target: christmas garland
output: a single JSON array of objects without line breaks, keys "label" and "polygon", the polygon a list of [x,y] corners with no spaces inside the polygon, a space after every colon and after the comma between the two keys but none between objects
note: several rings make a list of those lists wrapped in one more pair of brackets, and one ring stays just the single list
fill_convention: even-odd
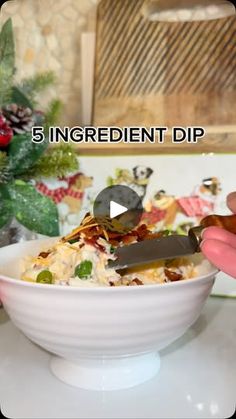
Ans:
[{"label": "christmas garland", "polygon": [[48,127],[55,124],[58,120],[63,105],[59,99],[53,99],[46,110],[40,110],[36,95],[55,83],[55,76],[53,72],[40,73],[31,78],[22,80],[19,84],[14,84],[15,68],[15,49],[14,36],[11,18],[3,25],[0,35],[0,228],[9,224],[13,218],[29,229],[41,234],[55,236],[59,234],[59,228],[57,207],[51,199],[40,194],[36,189],[34,179],[42,177],[63,176],[78,169],[78,161],[74,150],[68,145],[53,148],[49,148],[46,141],[42,144],[34,144],[31,140],[31,130],[34,125]]}]

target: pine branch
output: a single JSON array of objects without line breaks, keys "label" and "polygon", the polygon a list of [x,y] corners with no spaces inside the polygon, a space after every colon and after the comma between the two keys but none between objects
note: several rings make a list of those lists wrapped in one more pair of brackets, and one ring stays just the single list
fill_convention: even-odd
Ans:
[{"label": "pine branch", "polygon": [[11,101],[12,91],[12,86],[13,76],[12,72],[10,68],[5,66],[6,65],[0,65],[0,107],[1,107],[7,104]]},{"label": "pine branch", "polygon": [[12,173],[9,172],[8,167],[8,158],[6,153],[1,151],[0,152],[0,184],[3,183],[7,183],[12,177]]},{"label": "pine branch", "polygon": [[12,20],[10,17],[3,25],[0,34],[0,63],[12,70],[12,74],[14,72],[15,60],[15,46],[13,29],[12,24]]},{"label": "pine branch", "polygon": [[51,86],[55,84],[56,80],[55,73],[52,71],[46,71],[48,72],[38,73],[31,78],[23,79],[22,81],[19,85],[15,86],[29,99],[29,101],[35,105],[36,105],[36,95]]},{"label": "pine branch", "polygon": [[2,27],[0,34],[0,106],[7,104],[11,100],[12,88],[14,69],[15,57],[15,53],[14,36],[12,26],[12,20],[8,19]]},{"label": "pine branch", "polygon": [[68,145],[61,145],[56,147],[49,149],[47,151],[38,161],[27,174],[28,178],[35,179],[33,178],[48,177],[61,177],[65,176],[69,173],[78,170],[79,167],[76,153],[72,147]]},{"label": "pine branch", "polygon": [[48,130],[50,126],[54,126],[58,122],[61,112],[62,112],[63,104],[60,99],[53,99],[49,104],[47,111],[45,113],[45,126],[46,130]]},{"label": "pine branch", "polygon": [[4,152],[0,151],[0,171],[4,169],[2,168],[5,168],[7,164],[7,154]]}]

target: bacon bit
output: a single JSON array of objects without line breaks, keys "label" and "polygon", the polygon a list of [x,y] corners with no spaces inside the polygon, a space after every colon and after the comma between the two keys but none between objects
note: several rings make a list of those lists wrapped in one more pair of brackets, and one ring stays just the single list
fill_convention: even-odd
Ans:
[{"label": "bacon bit", "polygon": [[150,231],[148,229],[146,224],[141,224],[137,229],[136,231],[138,236],[139,241],[142,241]]},{"label": "bacon bit", "polygon": [[[75,229],[69,234],[63,238],[63,241],[67,241],[78,237],[80,236],[81,231],[88,229],[87,228],[91,229],[92,227],[96,227],[100,225],[95,221],[94,217],[93,219],[90,215],[87,215],[83,220],[80,226]],[[89,222],[92,222],[90,225]]]},{"label": "bacon bit", "polygon": [[183,275],[179,273],[173,272],[175,271],[170,271],[170,270],[165,268],[164,271],[164,272],[166,276],[169,280],[175,282],[173,281],[178,281],[182,279],[183,277]]},{"label": "bacon bit", "polygon": [[136,233],[137,232],[131,232],[126,235],[122,237],[121,238],[121,242],[122,240],[123,244],[127,245],[132,243],[136,241],[137,241],[138,237]]},{"label": "bacon bit", "polygon": [[159,238],[163,237],[164,234],[161,232],[157,232],[155,233],[149,233],[145,236],[144,240],[150,240]]},{"label": "bacon bit", "polygon": [[138,278],[134,278],[129,284],[129,286],[142,285],[143,285],[143,282]]},{"label": "bacon bit", "polygon": [[107,231],[107,232],[109,239],[113,239],[122,237],[126,235],[125,233],[124,235],[119,232]]},{"label": "bacon bit", "polygon": [[114,247],[118,247],[120,244],[120,242],[116,240],[111,240],[110,238],[109,243],[110,244]]},{"label": "bacon bit", "polygon": [[99,238],[103,238],[111,245],[116,247],[123,243],[124,245],[128,245],[134,242],[139,241],[148,240],[158,238],[163,236],[165,232],[152,233],[152,231],[148,228],[146,224],[142,224],[137,227],[138,228],[130,232],[123,234],[119,228],[115,231],[116,226],[111,224],[111,220],[107,219],[102,219],[100,225],[88,212],[82,221],[80,226],[75,229],[68,235],[63,238],[61,242],[66,242],[72,239],[80,240],[78,239],[82,236],[87,243],[92,245],[98,249],[104,252],[105,248],[99,244],[97,242]]},{"label": "bacon bit", "polygon": [[94,247],[102,252],[105,252],[106,251],[105,247],[98,243],[97,242],[97,238],[86,238],[84,239],[85,243],[86,243]]},{"label": "bacon bit", "polygon": [[41,252],[39,255],[39,257],[46,258],[48,257],[51,252]]}]

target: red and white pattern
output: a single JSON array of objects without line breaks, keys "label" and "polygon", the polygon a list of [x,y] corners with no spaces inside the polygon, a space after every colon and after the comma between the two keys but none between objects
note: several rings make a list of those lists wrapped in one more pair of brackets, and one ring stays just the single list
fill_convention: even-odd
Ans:
[{"label": "red and white pattern", "polygon": [[155,224],[165,219],[166,214],[166,210],[162,210],[153,206],[152,207],[150,211],[145,211],[142,216],[141,220],[146,223],[149,224]]},{"label": "red and white pattern", "polygon": [[214,210],[214,204],[212,201],[208,201],[201,198],[197,196],[193,196],[189,197],[185,197],[177,199],[177,201],[180,207],[186,216],[191,217],[202,217],[207,215],[213,212]]},{"label": "red and white pattern", "polygon": [[66,181],[68,186],[69,187],[61,187],[54,189],[50,189],[46,184],[42,182],[38,182],[36,185],[37,190],[44,195],[51,198],[56,204],[58,204],[62,201],[65,196],[70,196],[79,200],[81,200],[84,196],[84,192],[77,190],[73,189],[73,187],[76,181],[81,175],[81,173],[72,176],[68,178],[61,178],[58,180],[62,181]]}]

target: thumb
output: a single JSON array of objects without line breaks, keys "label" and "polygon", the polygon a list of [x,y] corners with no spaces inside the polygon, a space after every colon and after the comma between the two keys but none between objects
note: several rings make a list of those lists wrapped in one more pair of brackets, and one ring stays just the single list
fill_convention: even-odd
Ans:
[{"label": "thumb", "polygon": [[232,247],[228,244],[216,239],[207,239],[202,241],[201,248],[202,252],[209,261],[219,269],[232,277],[236,278],[236,249]]}]

